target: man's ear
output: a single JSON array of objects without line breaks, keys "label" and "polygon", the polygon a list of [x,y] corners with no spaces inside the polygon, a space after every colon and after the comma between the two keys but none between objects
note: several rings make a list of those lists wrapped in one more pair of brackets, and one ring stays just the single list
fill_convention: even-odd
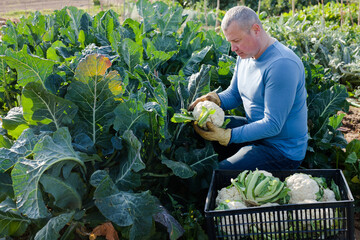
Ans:
[{"label": "man's ear", "polygon": [[252,25],[252,29],[257,36],[260,32],[261,28],[259,24],[255,23]]}]

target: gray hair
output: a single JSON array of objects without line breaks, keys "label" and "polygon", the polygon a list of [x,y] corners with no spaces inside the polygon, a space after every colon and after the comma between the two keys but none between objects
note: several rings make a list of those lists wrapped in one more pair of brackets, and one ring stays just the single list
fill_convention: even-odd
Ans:
[{"label": "gray hair", "polygon": [[256,23],[257,24],[262,28],[262,25],[260,20],[258,16],[254,10],[245,6],[237,6],[228,10],[225,15],[222,21],[221,26],[222,30],[225,31],[227,30],[230,24],[234,21],[236,21],[241,28],[248,31],[251,29],[252,25]]}]

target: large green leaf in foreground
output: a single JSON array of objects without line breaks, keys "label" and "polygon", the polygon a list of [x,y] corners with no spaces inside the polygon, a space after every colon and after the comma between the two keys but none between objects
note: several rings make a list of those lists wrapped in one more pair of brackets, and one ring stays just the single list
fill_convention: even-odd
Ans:
[{"label": "large green leaf in foreground", "polygon": [[113,111],[117,105],[117,101],[121,96],[124,91],[126,83],[124,82],[122,78],[115,70],[105,74],[107,70],[112,64],[108,58],[101,55],[92,54],[88,56],[79,63],[75,73],[75,77],[77,80],[72,82],[68,90],[66,97],[79,107],[79,113],[81,122],[85,125],[86,134],[90,137],[94,144],[98,144],[103,141],[102,145],[106,148],[109,144],[111,136],[107,136],[109,127],[112,125],[114,116]]},{"label": "large green leaf in foreground", "polygon": [[41,190],[39,186],[40,179],[45,172],[47,170],[56,164],[66,161],[72,161],[86,168],[84,164],[72,147],[71,142],[71,136],[66,128],[62,128],[53,133],[53,137],[47,136],[43,137],[35,146],[33,152],[33,159],[22,158],[15,165],[11,173],[14,191],[16,199],[17,207],[25,216],[35,219],[40,218],[49,217],[50,214],[43,200]]}]

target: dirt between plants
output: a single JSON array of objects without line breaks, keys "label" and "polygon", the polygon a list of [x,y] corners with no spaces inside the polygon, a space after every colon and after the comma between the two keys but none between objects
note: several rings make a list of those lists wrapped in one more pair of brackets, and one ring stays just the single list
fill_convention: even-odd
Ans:
[{"label": "dirt between plants", "polygon": [[356,139],[360,140],[360,108],[359,108],[351,106],[349,110],[344,117],[342,122],[342,126],[338,129],[344,134],[345,139],[349,142],[353,140],[354,139]]},{"label": "dirt between plants", "polygon": [[6,13],[4,12],[15,11],[19,11],[23,10],[28,11],[38,10],[49,9],[60,9],[66,6],[86,7],[94,5],[92,0],[36,0],[38,1],[30,0],[1,0],[0,3],[0,18],[1,16],[1,12]]}]

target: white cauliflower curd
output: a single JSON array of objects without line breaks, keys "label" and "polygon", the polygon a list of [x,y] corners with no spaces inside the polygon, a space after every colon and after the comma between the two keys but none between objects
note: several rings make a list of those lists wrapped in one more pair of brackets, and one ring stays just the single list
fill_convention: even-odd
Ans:
[{"label": "white cauliflower curd", "polygon": [[326,188],[325,190],[324,188],[324,194],[321,200],[323,202],[337,201],[335,195],[335,193],[330,189]]},{"label": "white cauliflower curd", "polygon": [[316,181],[309,176],[309,175],[301,173],[296,173],[286,178],[286,183],[287,187],[291,190],[288,193],[290,197],[289,203],[293,203],[294,204],[302,202],[305,200],[316,200],[318,196],[317,195],[320,189]]},{"label": "white cauliflower curd", "polygon": [[218,194],[216,198],[216,206],[217,206],[221,203],[226,201],[227,200],[241,201],[241,196],[239,192],[234,185],[229,188],[222,188],[222,189],[218,191]]},{"label": "white cauliflower curd", "polygon": [[218,105],[213,102],[209,101],[202,101],[204,102],[199,102],[195,107],[192,113],[194,118],[198,121],[201,117],[203,111],[203,107],[204,107],[209,110],[212,109],[216,110],[215,111],[215,113],[209,115],[209,116],[203,126],[206,130],[206,122],[211,121],[215,126],[220,127],[223,125],[224,121],[225,114],[223,110]]}]

